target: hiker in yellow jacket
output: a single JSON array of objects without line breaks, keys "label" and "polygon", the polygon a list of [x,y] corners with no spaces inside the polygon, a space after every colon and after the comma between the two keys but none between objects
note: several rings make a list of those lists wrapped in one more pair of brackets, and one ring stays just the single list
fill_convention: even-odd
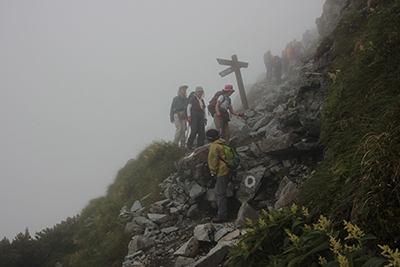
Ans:
[{"label": "hiker in yellow jacket", "polygon": [[224,150],[222,146],[223,142],[219,137],[219,132],[215,129],[211,129],[206,132],[206,137],[209,142],[212,143],[210,147],[209,146],[208,163],[211,174],[216,180],[215,192],[218,210],[217,218],[213,218],[213,222],[217,223],[221,223],[227,221],[228,217],[227,206],[227,201],[226,192],[229,181],[229,169],[227,165],[223,160],[226,160]]}]

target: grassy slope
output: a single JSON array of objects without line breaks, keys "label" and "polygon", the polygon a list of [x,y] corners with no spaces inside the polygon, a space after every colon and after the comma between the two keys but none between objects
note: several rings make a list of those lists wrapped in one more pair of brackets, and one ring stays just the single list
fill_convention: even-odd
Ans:
[{"label": "grassy slope", "polygon": [[400,232],[392,229],[397,229],[400,218],[399,178],[400,158],[400,64],[400,1],[373,1],[377,4],[370,10],[352,12],[343,17],[331,36],[325,38],[324,44],[332,43],[335,60],[332,67],[335,71],[330,74],[333,81],[326,99],[327,105],[324,112],[325,122],[320,140],[326,147],[324,164],[310,180],[303,186],[299,203],[305,205],[339,220],[356,220],[364,230],[377,236],[379,241],[397,247],[400,241]]},{"label": "grassy slope", "polygon": [[78,230],[75,234],[75,241],[77,245],[75,253],[68,257],[68,266],[121,266],[124,256],[126,256],[128,244],[131,238],[131,234],[125,233],[125,226],[127,221],[118,217],[118,211],[125,205],[130,207],[136,199],[140,199],[149,194],[144,203],[148,205],[160,199],[160,189],[158,185],[167,177],[175,171],[174,161],[183,156],[184,152],[181,148],[169,142],[162,141],[158,142],[154,142],[146,147],[135,159],[128,162],[118,173],[114,181],[109,187],[106,196],[91,200],[88,206],[84,208],[78,220]]}]

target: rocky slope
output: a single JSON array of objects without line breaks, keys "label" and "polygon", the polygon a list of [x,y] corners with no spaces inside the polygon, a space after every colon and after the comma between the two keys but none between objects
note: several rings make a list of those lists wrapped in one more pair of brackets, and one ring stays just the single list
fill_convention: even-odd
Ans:
[{"label": "rocky slope", "polygon": [[[318,140],[322,123],[321,112],[324,105],[323,92],[329,85],[326,70],[331,60],[329,50],[316,62],[311,58],[304,58],[296,64],[290,76],[281,84],[262,82],[255,84],[252,90],[256,100],[246,112],[244,118],[232,118],[231,127],[233,139],[229,143],[235,147],[243,160],[236,179],[230,182],[228,192],[229,222],[218,224],[211,223],[211,218],[216,215],[216,206],[214,192],[215,181],[208,175],[204,164],[207,160],[209,144],[197,149],[175,163],[178,170],[161,184],[164,200],[153,204],[146,210],[138,199],[131,208],[123,207],[119,214],[127,219],[126,231],[131,232],[132,236],[124,266],[222,266],[227,252],[243,233],[240,227],[246,224],[246,217],[256,221],[262,210],[279,209],[291,203],[297,194],[297,189],[311,174],[322,159],[322,147],[318,144]],[[331,33],[338,21],[351,7],[352,0],[327,0],[321,17],[316,20],[319,32],[322,36]]]}]

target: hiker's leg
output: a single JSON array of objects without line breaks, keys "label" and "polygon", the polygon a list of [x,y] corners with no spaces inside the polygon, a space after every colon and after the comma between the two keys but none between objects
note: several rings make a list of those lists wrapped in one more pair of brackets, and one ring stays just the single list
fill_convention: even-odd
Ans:
[{"label": "hiker's leg", "polygon": [[184,147],[186,144],[186,119],[180,119],[181,129],[180,139],[180,143],[181,147]]},{"label": "hiker's leg", "polygon": [[226,143],[228,142],[230,138],[229,123],[230,122],[222,122],[221,125],[222,123],[221,132],[221,137]]},{"label": "hiker's leg", "polygon": [[190,136],[189,136],[187,144],[187,147],[190,148],[192,147],[194,140],[198,132],[198,121],[197,117],[195,113],[193,113],[192,116],[192,120],[190,124],[191,130]]},{"label": "hiker's leg", "polygon": [[218,118],[216,113],[214,116],[214,123],[217,131],[218,131],[220,136],[222,135],[221,128],[222,125],[220,124],[222,124],[221,119]]},{"label": "hiker's leg", "polygon": [[200,114],[199,119],[198,137],[197,143],[197,147],[200,147],[204,145],[205,139],[205,130],[204,119],[204,115],[202,114]]},{"label": "hiker's leg", "polygon": [[176,112],[174,115],[174,124],[176,128],[175,134],[174,137],[174,143],[178,143],[181,137],[181,125],[180,121],[179,116]]},{"label": "hiker's leg", "polygon": [[224,129],[225,133],[224,133],[226,137],[226,142],[229,142],[230,138],[230,133],[229,122],[225,122]]},{"label": "hiker's leg", "polygon": [[217,217],[223,219],[227,219],[228,215],[227,205],[227,201],[226,192],[229,180],[229,175],[225,175],[217,178],[215,192],[218,209],[218,213]]}]

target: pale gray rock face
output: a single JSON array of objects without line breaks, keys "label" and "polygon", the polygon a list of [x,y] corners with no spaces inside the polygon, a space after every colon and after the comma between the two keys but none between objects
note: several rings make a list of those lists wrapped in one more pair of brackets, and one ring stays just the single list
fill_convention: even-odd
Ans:
[{"label": "pale gray rock face", "polygon": [[330,34],[334,29],[342,16],[347,13],[350,9],[350,5],[355,1],[353,0],[326,0],[323,7],[323,13],[321,17],[316,19],[316,22],[320,36],[324,36]]},{"label": "pale gray rock face", "polygon": [[198,254],[199,246],[199,242],[196,237],[192,237],[182,246],[173,254],[176,255],[188,257],[193,257],[197,255]]},{"label": "pale gray rock face", "polygon": [[211,242],[213,241],[212,238],[211,239],[214,229],[211,224],[203,224],[195,227],[194,232],[194,236],[198,241]]},{"label": "pale gray rock face", "polygon": [[255,195],[259,187],[264,174],[266,168],[262,166],[258,167],[250,170],[243,175],[242,181],[238,190],[235,195],[236,197],[241,203],[246,202],[252,199]]}]

